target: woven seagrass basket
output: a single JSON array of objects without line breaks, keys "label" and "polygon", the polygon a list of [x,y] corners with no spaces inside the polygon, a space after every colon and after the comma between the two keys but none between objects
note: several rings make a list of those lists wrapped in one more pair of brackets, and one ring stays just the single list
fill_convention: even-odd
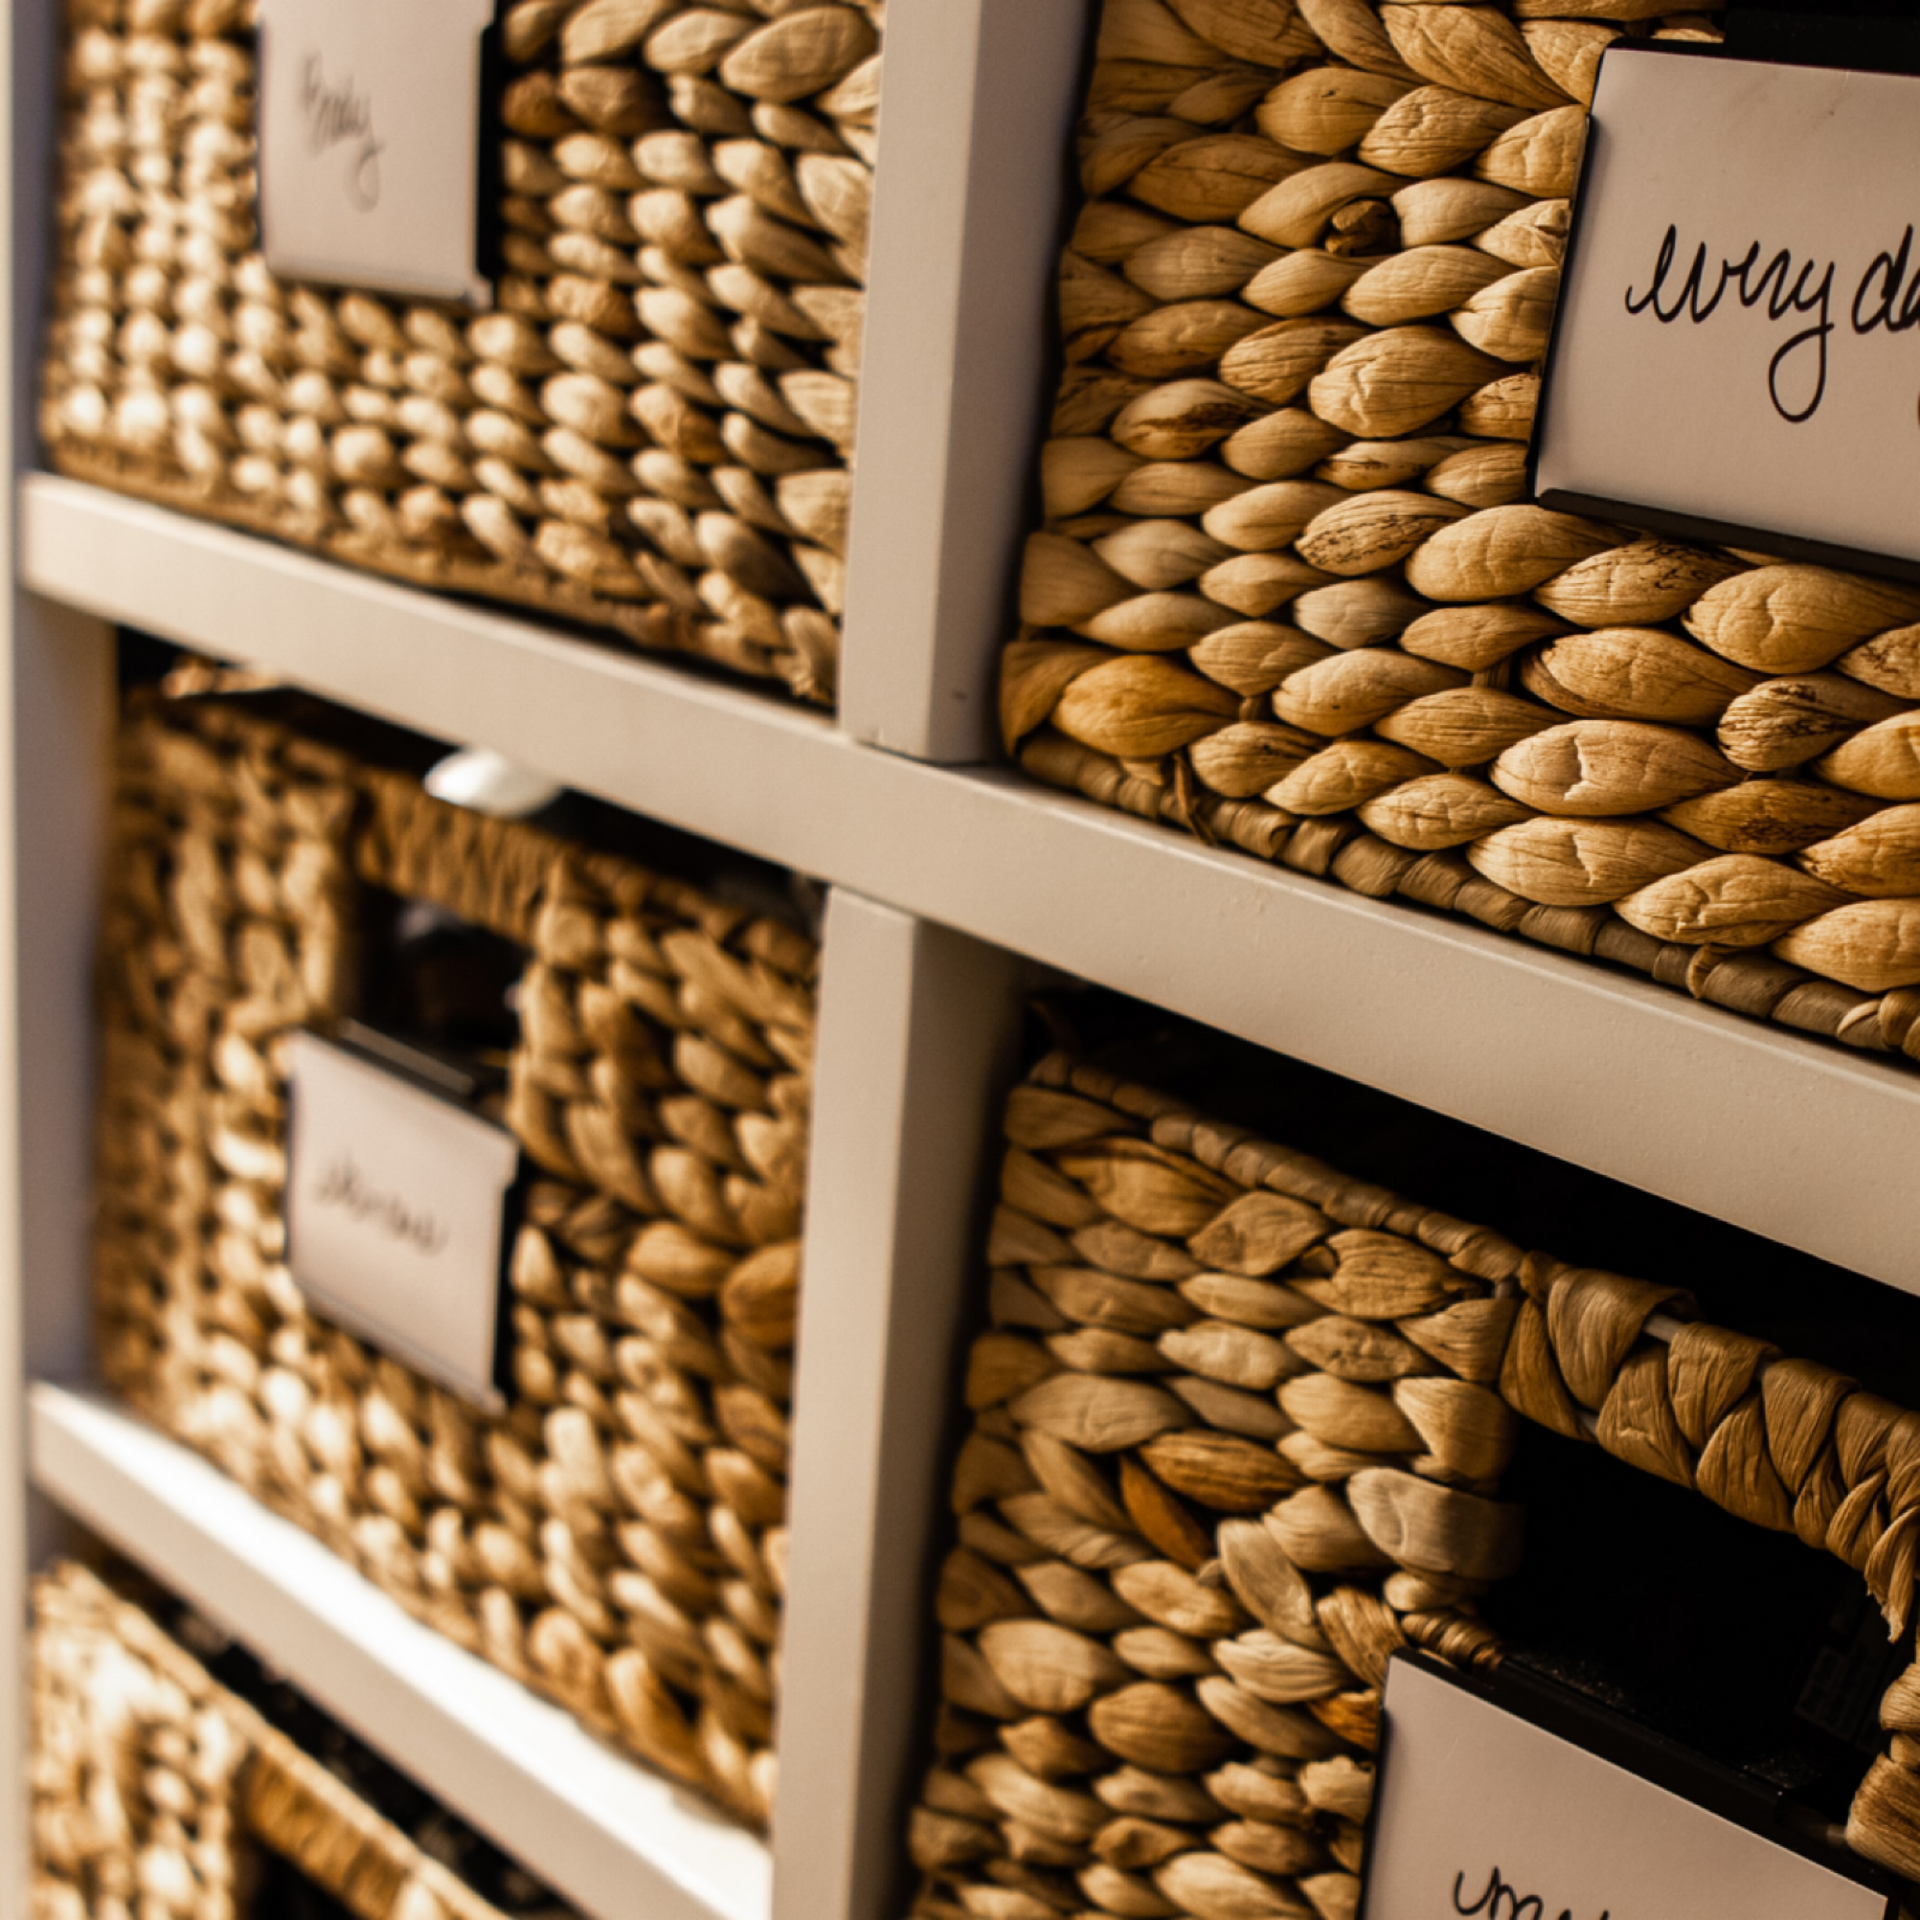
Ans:
[{"label": "woven seagrass basket", "polygon": [[1527,504],[1524,467],[1598,57],[1621,35],[1716,40],[1711,19],[1644,0],[1502,0],[1500,5],[1334,0],[1106,0],[1078,152],[1085,200],[1066,255],[1060,308],[1067,367],[1043,460],[1046,523],[1026,552],[1019,637],[1003,656],[1002,709],[1007,745],[1038,778],[1383,899],[1394,896],[1644,972],[1715,1003],[1870,1050],[1920,1053],[1920,805],[1920,594],[1857,575],[1648,538]]},{"label": "woven seagrass basket", "polygon": [[[951,1482],[959,1535],[940,1572],[935,1607],[943,1636],[935,1761],[910,1819],[917,1919],[1350,1920],[1358,1899],[1386,1661],[1405,1644],[1470,1667],[1499,1664],[1504,1645],[1478,1603],[1520,1565],[1521,1509],[1500,1494],[1525,1422],[1585,1442],[1859,1570],[1897,1640],[1911,1626],[1920,1513],[1920,1417],[1770,1344],[1705,1324],[1682,1289],[1571,1267],[1057,1051],[1012,1095],[991,1249],[990,1325],[972,1347],[964,1387],[971,1420]],[[1899,1676],[1879,1704],[1883,1749],[1854,1798],[1846,1839],[1869,1858],[1920,1878],[1920,1666]],[[1764,1637],[1776,1623],[1716,1566],[1703,1628],[1724,1645],[1737,1611]],[[1840,1756],[1843,1798],[1865,1760]],[[1769,1671],[1783,1656],[1777,1632],[1759,1652]],[[1563,1460],[1551,1497],[1570,1498]]]},{"label": "woven seagrass basket", "polygon": [[[384,770],[233,703],[140,698],[123,727],[103,938],[97,1271],[102,1373],[134,1405],[341,1552],[417,1614],[756,1825],[769,1814],[794,1324],[806,1141],[815,946],[797,929],[520,823],[487,819],[429,798],[411,775]],[[511,1389],[506,1413],[489,1417],[308,1312],[284,1265],[284,1035],[353,1012],[373,989],[356,955],[379,889],[459,915],[525,951],[504,1115],[534,1173],[511,1257]]]},{"label": "woven seagrass basket", "polygon": [[504,275],[491,313],[279,283],[257,253],[252,0],[69,0],[58,259],[42,426],[60,471],[268,534],[420,584],[491,596],[613,630],[639,646],[691,653],[830,701],[834,685],[884,0],[792,7],[773,0],[512,0],[501,11],[507,82],[499,107]]},{"label": "woven seagrass basket", "polygon": [[[78,1566],[65,1563],[36,1582],[32,1666],[32,1818],[35,1920],[173,1920],[232,1920],[251,1914],[281,1920],[288,1890],[274,1882],[267,1856],[276,1855],[359,1920],[507,1920],[501,1908],[470,1886],[340,1777],[220,1682],[153,1618]],[[562,1920],[568,1910],[549,1896],[514,1910]]]}]

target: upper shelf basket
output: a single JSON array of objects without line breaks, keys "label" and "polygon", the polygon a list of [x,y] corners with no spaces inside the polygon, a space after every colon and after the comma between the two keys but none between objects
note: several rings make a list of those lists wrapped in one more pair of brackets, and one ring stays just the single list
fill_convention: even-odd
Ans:
[{"label": "upper shelf basket", "polygon": [[1061,312],[1067,367],[1043,460],[1046,523],[1026,552],[1020,637],[1005,652],[1001,693],[1006,741],[1038,777],[1383,899],[1394,895],[1645,972],[1713,1002],[1869,1049],[1920,1053],[1920,804],[1920,656],[1920,593],[1841,572],[1649,538],[1526,503],[1524,468],[1597,61],[1621,35],[1716,40],[1707,14],[1669,15],[1658,0],[1503,0],[1503,5],[1294,0],[1107,0],[1079,145],[1085,202],[1065,258]]},{"label": "upper shelf basket", "polygon": [[614,631],[642,647],[694,654],[828,702],[834,684],[884,0],[790,8],[772,0],[729,0],[724,10],[663,0],[512,0],[500,28],[508,79],[494,109],[504,191],[497,213],[503,272],[491,313],[278,282],[256,251],[255,6],[239,0],[70,0],[57,269],[42,430],[61,471],[279,537],[415,583],[487,595]]}]

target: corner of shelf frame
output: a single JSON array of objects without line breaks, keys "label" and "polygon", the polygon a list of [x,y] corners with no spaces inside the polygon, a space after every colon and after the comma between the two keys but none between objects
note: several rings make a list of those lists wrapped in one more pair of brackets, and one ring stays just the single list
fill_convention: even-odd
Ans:
[{"label": "corner of shelf frame", "polygon": [[98,1395],[40,1381],[29,1392],[29,1453],[34,1484],[70,1514],[207,1614],[595,1920],[771,1920],[771,1858],[765,1844],[670,1782],[600,1742],[564,1712],[414,1618],[318,1541],[270,1511],[198,1456]]},{"label": "corner of shelf frame", "polygon": [[889,17],[856,454],[841,686],[841,723],[857,741],[921,760],[962,765],[995,757],[995,656],[1012,627],[1011,585],[1045,403],[1064,190],[1091,8],[1087,0],[915,0]]}]

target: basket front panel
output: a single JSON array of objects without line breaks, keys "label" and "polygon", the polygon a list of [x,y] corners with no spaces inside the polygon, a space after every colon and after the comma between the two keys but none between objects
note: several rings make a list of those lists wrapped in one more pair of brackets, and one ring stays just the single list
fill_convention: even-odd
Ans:
[{"label": "basket front panel", "polygon": [[[150,717],[127,735],[108,942],[98,1264],[104,1371],[138,1405],[357,1564],[417,1613],[758,1825],[767,1820],[809,1075],[814,951],[805,938],[613,861],[573,856],[540,835],[394,795],[396,777],[361,773],[340,791],[332,917],[350,940],[353,878],[459,882],[453,897],[529,942],[506,1114],[536,1170],[512,1259],[512,1393],[506,1414],[490,1418],[308,1313],[283,1261],[284,1097],[276,1041],[304,1019],[350,1010],[348,995],[247,998],[227,957],[254,953],[263,882],[244,839],[203,841],[152,764],[198,752],[217,799],[253,760],[271,771],[300,751],[292,735],[218,710]],[[175,874],[195,875],[217,908],[195,936]],[[305,894],[284,915],[305,939]]]},{"label": "basket front panel", "polygon": [[1079,150],[1085,201],[1066,254],[1060,299],[1067,368],[1042,464],[1047,520],[1025,557],[1021,634],[1003,657],[1002,712],[1008,746],[1037,777],[1372,895],[1460,913],[1570,952],[1631,966],[1726,1006],[1871,1049],[1920,1054],[1920,782],[1911,771],[1920,729],[1920,594],[1856,575],[1649,538],[1526,503],[1524,470],[1597,61],[1621,35],[1715,41],[1713,19],[1630,0],[1522,0],[1439,6],[1383,0],[1106,0]]},{"label": "basket front panel", "polygon": [[[1524,1420],[1699,1493],[1745,1522],[1793,1535],[1860,1572],[1896,1643],[1913,1620],[1920,1523],[1920,1417],[1762,1341],[1704,1323],[1681,1289],[1568,1266],[1059,1054],[1013,1095],[990,1257],[989,1327],[970,1352],[964,1390],[972,1419],[951,1483],[958,1532],[933,1598],[943,1646],[934,1760],[910,1821],[919,1920],[1043,1920],[1097,1912],[1125,1920],[1349,1920],[1357,1904],[1385,1666],[1408,1643],[1460,1664],[1493,1665],[1503,1651],[1477,1601],[1519,1566],[1520,1514],[1498,1494]],[[1893,1683],[1879,1709],[1888,1741],[1855,1797],[1845,1837],[1857,1853],[1920,1878],[1920,1667]]]},{"label": "basket front panel", "polygon": [[73,0],[64,88],[59,249],[42,427],[61,470],[263,532],[417,583],[495,596],[610,629],[644,647],[688,652],[831,701],[835,677],[879,74],[880,0],[794,10],[518,0],[502,16],[507,83],[499,107],[503,272],[493,313],[279,283],[257,252],[254,9],[243,0],[203,0],[156,14]]},{"label": "basket front panel", "polygon": [[965,1391],[974,1418],[952,1484],[959,1542],[943,1566],[935,1607],[944,1636],[936,1765],[923,1784],[911,1831],[921,1920],[1053,1920],[1060,1914],[1349,1917],[1355,1910],[1386,1660],[1403,1643],[1476,1664],[1498,1651],[1470,1602],[1515,1563],[1518,1515],[1496,1493],[1519,1424],[1493,1387],[1516,1302],[1495,1292],[1521,1257],[1508,1245],[1055,1058],[1014,1097],[992,1246],[991,1328],[972,1349]]},{"label": "basket front panel", "polygon": [[237,1809],[247,1747],[223,1712],[220,1691],[184,1652],[163,1646],[164,1635],[76,1567],[62,1567],[36,1583],[32,1650],[31,1803],[35,1920],[91,1920],[91,1916],[150,1914],[157,1920],[225,1920],[245,1910],[254,1875],[253,1846]]}]

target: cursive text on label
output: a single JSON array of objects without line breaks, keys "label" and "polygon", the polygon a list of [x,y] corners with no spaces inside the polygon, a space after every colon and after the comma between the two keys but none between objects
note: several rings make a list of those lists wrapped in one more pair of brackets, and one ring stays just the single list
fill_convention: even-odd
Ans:
[{"label": "cursive text on label", "polygon": [[[1463,1900],[1466,1878],[1464,1871],[1456,1875],[1452,1896],[1454,1911],[1462,1917],[1479,1916],[1483,1920],[1545,1920],[1545,1904],[1540,1896],[1532,1894],[1522,1895],[1506,1881],[1497,1865],[1490,1870],[1485,1886],[1476,1900],[1468,1903]],[[1563,1909],[1557,1920],[1572,1920],[1571,1909]],[[1599,1920],[1610,1920],[1609,1912],[1602,1912]]]},{"label": "cursive text on label", "polygon": [[[1723,254],[1716,272],[1708,268],[1709,248],[1701,242],[1675,290],[1663,301],[1678,253],[1678,230],[1670,223],[1661,241],[1645,293],[1627,288],[1626,311],[1635,316],[1650,311],[1663,325],[1686,319],[1697,326],[1710,319],[1731,290],[1741,306],[1750,309],[1764,303],[1769,318],[1777,321],[1789,315],[1817,314],[1817,319],[1782,343],[1769,362],[1768,392],[1776,411],[1795,424],[1811,417],[1824,399],[1828,377],[1828,344],[1835,327],[1830,314],[1836,266],[1829,261],[1822,271],[1811,261],[1800,262],[1797,275],[1792,251],[1783,248],[1761,265],[1762,244],[1756,239],[1738,260]],[[1795,405],[1787,390],[1798,380],[1808,389],[1801,404]],[[1799,372],[1795,358],[1810,371]]]},{"label": "cursive text on label", "polygon": [[[1677,226],[1666,226],[1643,288],[1627,286],[1624,306],[1631,317],[1650,313],[1660,324],[1705,324],[1730,296],[1743,309],[1763,308],[1771,321],[1806,320],[1779,344],[1768,365],[1768,393],[1776,412],[1790,423],[1806,422],[1819,410],[1828,390],[1833,344],[1844,323],[1834,315],[1839,262],[1798,258],[1788,247],[1769,254],[1757,239],[1740,254],[1699,243],[1685,262]],[[1859,277],[1843,317],[1853,336],[1902,333],[1920,326],[1920,262],[1915,261],[1915,229],[1910,223],[1897,244],[1876,254]]]},{"label": "cursive text on label", "polygon": [[317,158],[341,146],[349,147],[344,185],[350,202],[365,213],[379,206],[381,191],[380,157],[385,149],[375,130],[371,96],[357,90],[352,74],[335,84],[329,84],[320,54],[308,51],[300,64],[299,99],[306,123],[309,148]]},{"label": "cursive text on label", "polygon": [[313,1195],[318,1206],[341,1209],[358,1224],[371,1225],[429,1257],[436,1255],[448,1244],[449,1228],[430,1211],[416,1211],[398,1194],[384,1191],[377,1187],[355,1162],[350,1151],[332,1161]]}]

